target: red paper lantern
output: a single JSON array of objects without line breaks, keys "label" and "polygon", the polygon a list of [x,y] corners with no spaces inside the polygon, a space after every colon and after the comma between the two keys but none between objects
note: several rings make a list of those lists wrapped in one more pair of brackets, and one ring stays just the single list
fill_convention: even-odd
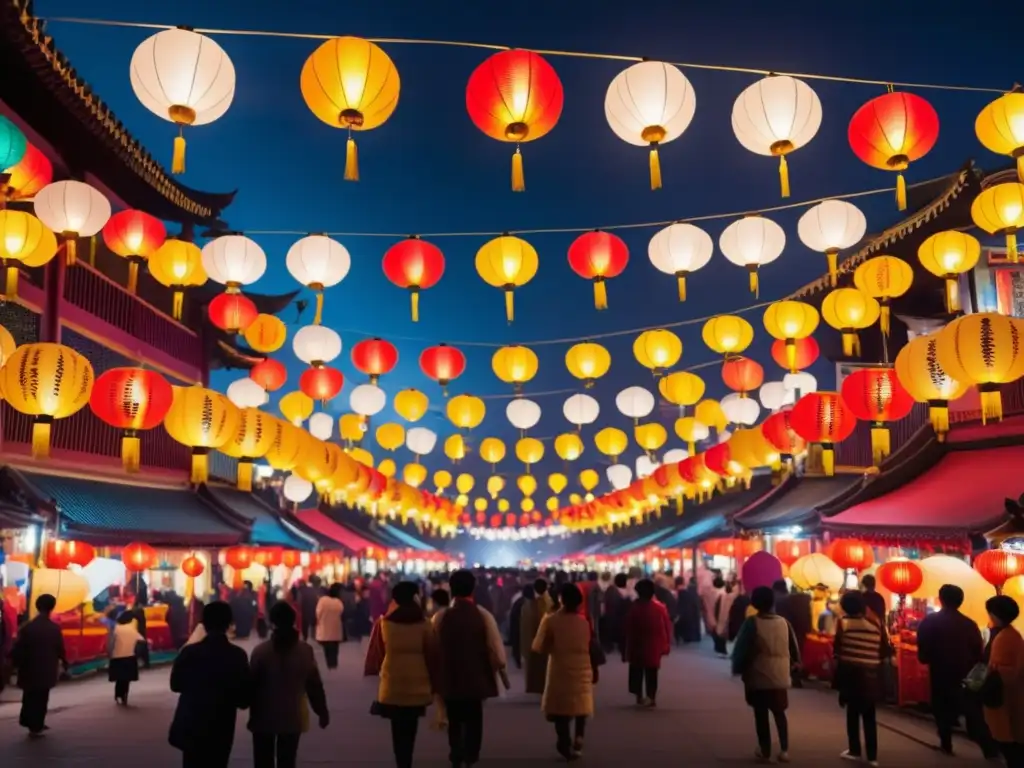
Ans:
[{"label": "red paper lantern", "polygon": [[809,336],[801,339],[796,339],[791,342],[795,352],[794,364],[790,367],[787,355],[787,341],[782,339],[774,341],[771,347],[771,354],[774,361],[781,367],[795,373],[812,365],[818,358],[820,354],[820,348],[814,338]]},{"label": "red paper lantern", "polygon": [[237,334],[242,332],[254,322],[258,314],[258,310],[255,303],[241,293],[222,293],[213,299],[208,306],[208,312],[210,320],[214,325],[230,334]]},{"label": "red paper lantern", "polygon": [[810,542],[806,540],[783,540],[775,542],[774,553],[778,560],[788,567],[794,563],[800,558],[810,553]]},{"label": "red paper lantern", "polygon": [[139,430],[147,430],[161,425],[173,401],[173,389],[162,375],[151,369],[127,367],[109,369],[96,378],[90,397],[90,408],[96,416],[106,423],[123,431],[121,454],[124,468],[129,472],[138,472],[141,463]]},{"label": "red paper lantern", "polygon": [[197,578],[204,572],[205,568],[203,562],[197,557],[193,555],[189,555],[188,557],[184,558],[181,564],[181,570],[188,578]]},{"label": "red paper lantern", "polygon": [[791,423],[792,407],[787,407],[769,416],[760,426],[762,434],[769,443],[784,456],[792,456],[806,450],[807,442],[793,431]]},{"label": "red paper lantern", "polygon": [[121,556],[125,569],[132,573],[138,573],[155,567],[158,563],[158,557],[155,549],[146,543],[140,542],[134,542],[125,546],[122,550]]},{"label": "red paper lantern", "polygon": [[282,563],[285,567],[290,568],[298,567],[301,563],[303,553],[296,550],[285,550],[282,555]]},{"label": "red paper lantern", "polygon": [[603,310],[608,308],[608,301],[605,280],[616,277],[625,269],[629,259],[628,249],[624,241],[615,235],[604,231],[595,231],[582,234],[570,245],[568,253],[569,264],[573,271],[581,277],[593,281],[595,305],[596,309]]},{"label": "red paper lantern", "polygon": [[909,560],[896,560],[887,562],[879,566],[875,574],[876,578],[884,588],[898,595],[902,598],[917,591],[922,586],[924,578],[923,572],[917,563]]},{"label": "red paper lantern", "polygon": [[730,538],[721,538],[717,539],[711,539],[707,541],[702,545],[705,552],[711,556],[735,557],[737,548],[735,540]]},{"label": "red paper lantern", "polygon": [[501,526],[502,520],[502,516],[496,513],[491,516],[490,521],[490,526],[493,528],[497,528]]},{"label": "red paper lantern", "polygon": [[475,515],[475,522],[479,525],[485,525],[487,517],[485,512],[477,512]]},{"label": "red paper lantern", "polygon": [[975,570],[987,581],[1000,591],[1007,580],[1016,576],[1024,574],[1024,557],[1001,549],[991,549],[983,552],[976,557],[973,564]]},{"label": "red paper lantern", "polygon": [[507,527],[514,527],[516,524],[516,513],[508,512],[505,517],[505,522]]},{"label": "red paper lantern", "polygon": [[837,539],[832,544],[830,557],[839,567],[848,570],[861,571],[871,566],[874,561],[874,555],[871,546],[865,542],[853,539]]},{"label": "red paper lantern", "polygon": [[731,451],[727,440],[710,448],[702,454],[706,468],[718,475],[725,477],[732,477],[739,473],[742,469],[739,465],[731,462]]},{"label": "red paper lantern", "polygon": [[47,543],[44,553],[44,561],[47,568],[58,569],[66,569],[71,563],[83,567],[89,564],[95,557],[95,549],[87,543],[73,540],[50,539]]},{"label": "red paper lantern", "polygon": [[253,554],[253,562],[268,568],[277,566],[282,563],[284,550],[283,547],[275,546],[261,547],[255,550]]},{"label": "red paper lantern", "polygon": [[433,287],[442,278],[445,267],[445,259],[439,247],[413,236],[389,248],[384,256],[382,266],[386,277],[397,286],[409,290],[411,299],[412,322],[419,322],[419,291]]},{"label": "red paper lantern", "polygon": [[891,448],[889,431],[884,422],[895,421],[908,416],[916,402],[899,381],[894,368],[868,368],[855,371],[844,379],[841,390],[843,399],[857,418],[872,422],[871,439],[874,464],[878,466],[889,455]]},{"label": "red paper lantern", "polygon": [[531,514],[524,512],[519,517],[519,525],[522,527],[526,527],[530,525],[531,521]]},{"label": "red paper lantern", "polygon": [[136,294],[139,265],[147,260],[166,240],[166,230],[162,222],[155,217],[142,211],[129,209],[112,215],[102,229],[103,239],[110,251],[129,261],[129,275],[127,288],[130,294]]},{"label": "red paper lantern", "polygon": [[398,359],[398,352],[394,345],[380,338],[364,339],[353,346],[351,354],[353,363],[359,371],[369,376],[371,384],[376,384],[380,376],[388,373],[396,366]]},{"label": "red paper lantern", "polygon": [[830,476],[834,474],[834,444],[848,438],[856,427],[856,417],[837,392],[820,391],[805,395],[793,407],[790,412],[790,424],[797,435],[812,443],[820,444],[822,448],[822,462],[824,473]]},{"label": "red paper lantern", "polygon": [[304,371],[300,377],[299,386],[300,390],[313,400],[325,403],[340,393],[344,385],[344,375],[338,370],[328,366],[310,367]]},{"label": "red paper lantern", "polygon": [[43,152],[29,143],[22,158],[17,164],[6,169],[1,169],[8,178],[0,184],[0,201],[13,201],[32,198],[44,187],[53,181],[53,169],[50,161]]},{"label": "red paper lantern", "polygon": [[255,553],[253,548],[245,545],[241,545],[228,548],[225,552],[225,563],[233,568],[237,570],[243,570],[251,566],[254,561],[254,557]]},{"label": "red paper lantern", "polygon": [[722,373],[722,378],[727,387],[742,394],[752,391],[760,387],[764,379],[764,371],[762,366],[749,358],[741,357],[736,357],[723,362]]},{"label": "red paper lantern", "polygon": [[444,388],[452,381],[462,374],[466,366],[466,359],[462,352],[456,348],[445,344],[441,344],[424,349],[420,356],[419,363],[422,371],[430,378],[436,381]]},{"label": "red paper lantern", "polygon": [[858,109],[849,123],[848,135],[850,146],[859,159],[873,167],[897,172],[897,202],[900,211],[906,210],[906,186],[902,171],[906,170],[910,163],[921,158],[931,150],[938,138],[939,120],[935,109],[922,97],[909,93],[891,92],[871,100]]},{"label": "red paper lantern", "polygon": [[512,189],[519,192],[525,189],[522,159],[519,144],[541,138],[555,126],[561,114],[564,99],[561,81],[552,66],[538,54],[526,50],[516,49],[493,54],[475,69],[468,82],[466,93],[466,104],[471,120],[483,133],[496,140],[517,143],[512,166]]},{"label": "red paper lantern", "polygon": [[249,374],[253,380],[268,392],[272,392],[281,388],[287,382],[287,369],[282,363],[271,358],[266,358],[252,367]]}]

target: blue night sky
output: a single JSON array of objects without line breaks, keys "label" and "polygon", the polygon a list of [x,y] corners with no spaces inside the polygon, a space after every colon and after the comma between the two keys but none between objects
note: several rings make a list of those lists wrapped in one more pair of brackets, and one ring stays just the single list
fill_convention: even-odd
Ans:
[{"label": "blue night sky", "polygon": [[[239,76],[234,103],[221,121],[189,132],[187,185],[206,190],[240,190],[225,216],[232,228],[406,233],[580,227],[672,219],[762,208],[780,203],[776,163],[742,149],[729,127],[732,101],[757,76],[686,69],[697,95],[697,113],[686,134],[660,151],[666,188],[656,193],[648,189],[646,150],[620,142],[605,122],[603,103],[607,85],[625,63],[550,56],[565,88],[565,107],[559,124],[547,137],[524,146],[527,193],[509,191],[510,145],[492,141],[472,126],[463,104],[466,80],[487,51],[433,46],[385,45],[403,80],[399,107],[384,127],[359,135],[361,182],[343,182],[344,134],[321,123],[307,109],[298,90],[300,66],[319,41],[219,36]],[[1019,26],[972,3],[951,3],[940,15],[932,4],[879,2],[827,4],[701,3],[655,0],[637,8],[618,2],[549,2],[514,8],[488,3],[372,3],[164,0],[128,4],[111,0],[37,0],[39,17],[78,16],[226,28],[480,41],[518,46],[630,54],[652,58],[917,82],[1010,87],[1020,76]],[[516,296],[516,322],[506,325],[501,294],[478,279],[472,262],[485,237],[435,238],[448,260],[444,280],[422,296],[420,324],[410,323],[407,294],[385,280],[379,261],[394,239],[339,237],[353,256],[349,278],[328,292],[325,322],[341,332],[346,348],[340,361],[348,382],[337,409],[347,408],[347,393],[362,378],[350,364],[349,348],[365,334],[394,340],[400,349],[399,367],[381,382],[389,395],[413,385],[441,404],[440,389],[417,368],[419,350],[435,342],[521,343],[644,327],[734,310],[752,303],[745,272],[727,262],[716,247],[727,220],[703,224],[717,242],[712,263],[690,279],[690,300],[677,304],[674,280],[651,267],[646,246],[655,228],[622,231],[632,257],[625,274],[609,283],[610,311],[594,311],[591,286],[569,270],[565,254],[574,234],[527,235],[540,254],[539,275]],[[173,126],[146,111],[133,96],[127,75],[131,53],[149,31],[52,22],[48,29],[75,67],[153,154],[169,163]],[[816,138],[789,158],[794,201],[889,186],[894,177],[861,164],[848,147],[845,128],[855,109],[885,88],[811,80],[824,108],[823,124]],[[937,147],[907,173],[909,183],[950,173],[971,157],[987,168],[1006,163],[979,147],[973,119],[992,94],[921,90],[938,111],[942,125]],[[761,272],[761,300],[777,298],[821,274],[825,260],[798,242],[795,210],[771,215],[788,233],[784,256]],[[593,392],[603,404],[598,426],[630,426],[614,407],[614,393],[631,384],[654,386],[650,374],[633,359],[631,335],[611,339],[612,371]],[[451,391],[495,396],[509,391],[491,372],[489,347],[464,345],[469,367]],[[268,253],[269,268],[256,290],[279,293],[294,286],[283,260],[295,236],[253,235]],[[525,393],[575,387],[562,361],[568,344],[537,346],[541,372]],[[856,201],[867,214],[869,232],[878,232],[899,218],[891,194]],[[515,440],[501,400],[489,400],[487,418],[474,435]],[[537,398],[545,412],[537,437],[568,431],[560,395]],[[684,366],[712,360],[695,325],[682,329]],[[749,314],[759,338],[750,351],[772,378],[782,373],[770,360],[759,312]],[[588,435],[584,456],[571,471],[602,464]],[[716,368],[704,370],[710,396],[725,394]],[[488,470],[474,457],[462,465],[476,476],[480,493]],[[445,436],[454,428],[434,413],[421,422]],[[290,364],[292,389],[301,369],[288,346],[278,354]],[[550,445],[540,474],[561,469]],[[507,457],[500,471],[515,476],[520,465]],[[430,468],[446,466],[439,443]],[[393,419],[390,404],[375,423]],[[828,365],[815,370],[828,383]],[[400,449],[398,465],[412,458]]]}]

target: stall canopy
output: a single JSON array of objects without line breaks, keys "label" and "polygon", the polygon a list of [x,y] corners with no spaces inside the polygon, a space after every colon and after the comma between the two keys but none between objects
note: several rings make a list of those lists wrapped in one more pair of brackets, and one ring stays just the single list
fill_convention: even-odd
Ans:
[{"label": "stall canopy", "polygon": [[249,542],[256,545],[285,547],[291,549],[307,551],[315,548],[316,540],[306,536],[280,518],[275,510],[250,493],[222,487],[207,486],[207,491],[215,502],[221,504],[243,518],[251,521],[251,532]]},{"label": "stall canopy", "polygon": [[416,537],[397,527],[385,523],[381,523],[378,528],[387,535],[390,536],[402,546],[407,547],[423,552],[436,552],[435,548],[423,542]]},{"label": "stall canopy", "polygon": [[828,531],[877,539],[922,538],[960,538],[990,530],[1005,518],[1005,498],[1018,498],[1024,488],[1024,482],[1018,474],[1024,466],[1024,446],[1015,445],[1006,447],[950,451],[934,466],[906,484],[882,496],[863,502],[823,521],[822,525]]},{"label": "stall canopy", "polygon": [[360,554],[368,550],[372,550],[377,545],[344,526],[332,520],[322,512],[316,509],[310,509],[297,512],[296,517],[299,522],[320,536],[334,542],[334,546],[340,547],[352,554]]},{"label": "stall canopy", "polygon": [[820,521],[819,508],[861,484],[861,475],[839,475],[834,477],[789,477],[779,488],[738,512],[732,520],[737,527],[748,530],[758,530],[770,533],[780,529],[797,527],[816,528]]},{"label": "stall canopy", "polygon": [[756,477],[749,489],[721,494],[700,505],[691,505],[687,507],[680,525],[676,527],[670,535],[660,541],[658,545],[661,549],[677,548],[691,545],[705,539],[728,533],[731,529],[731,517],[739,511],[745,508],[770,491],[771,487],[769,478]]},{"label": "stall canopy", "polygon": [[627,554],[651,546],[659,545],[659,540],[661,540],[678,530],[678,527],[665,527],[663,529],[647,533],[638,538],[634,538],[624,543],[617,544],[607,547],[601,554],[614,555]]}]

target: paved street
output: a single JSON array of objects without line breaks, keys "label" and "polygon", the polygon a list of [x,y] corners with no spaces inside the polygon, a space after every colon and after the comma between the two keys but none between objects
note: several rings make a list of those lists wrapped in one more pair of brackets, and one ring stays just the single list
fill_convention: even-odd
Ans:
[{"label": "paved street", "polygon": [[[729,677],[728,663],[713,657],[706,648],[674,651],[662,671],[662,691],[657,711],[636,711],[626,690],[625,668],[614,659],[603,669],[598,691],[598,713],[590,723],[583,766],[671,765],[722,766],[751,764],[754,742],[751,712],[744,704],[741,683]],[[150,768],[180,765],[179,755],[166,744],[166,733],[176,697],[167,691],[167,668],[148,672],[133,687],[130,708],[121,710],[112,701],[112,685],[99,678],[62,685],[51,697],[50,733],[43,739],[30,741],[17,725],[18,692],[9,689],[0,696],[0,757],[6,765],[96,766]],[[327,731],[314,731],[303,738],[299,763],[305,765],[392,766],[388,724],[367,714],[377,680],[361,678],[362,649],[352,644],[342,646],[340,669],[326,676],[333,722]],[[554,763],[554,730],[542,719],[537,698],[515,693],[488,704],[484,753],[481,767]],[[832,694],[818,690],[792,691],[790,713],[793,766],[850,765],[837,757],[844,746],[844,715]],[[956,745],[961,757],[950,759],[906,736],[884,727],[880,734],[880,764],[895,766],[956,766],[985,764],[974,746],[964,740]],[[427,728],[429,713],[417,744],[417,766],[446,766],[445,736]],[[879,718],[892,727],[930,743],[934,737],[929,723],[887,712]],[[240,718],[233,761],[237,766],[251,765],[251,750],[244,715]],[[522,678],[513,674],[513,691],[522,689]]]}]

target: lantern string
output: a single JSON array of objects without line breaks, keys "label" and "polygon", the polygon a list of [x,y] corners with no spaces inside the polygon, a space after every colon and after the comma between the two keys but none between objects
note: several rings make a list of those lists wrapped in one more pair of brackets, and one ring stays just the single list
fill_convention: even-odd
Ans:
[{"label": "lantern string", "polygon": [[[780,75],[798,78],[866,85],[907,88],[1005,94],[1010,89],[987,87],[898,81],[886,79],[875,79],[813,73],[807,73],[728,65],[673,61],[664,62],[681,68],[757,75],[761,76]],[[331,34],[242,29],[212,28],[194,27],[193,32],[209,35],[260,37],[317,40],[330,40],[337,36]],[[368,41],[380,44],[442,46],[498,51],[513,50],[515,46],[476,42],[410,38],[366,37]],[[161,30],[173,29],[176,25],[77,17],[42,17],[45,22],[113,27]],[[646,60],[641,56],[553,49],[527,48],[538,55],[637,63]]]}]

